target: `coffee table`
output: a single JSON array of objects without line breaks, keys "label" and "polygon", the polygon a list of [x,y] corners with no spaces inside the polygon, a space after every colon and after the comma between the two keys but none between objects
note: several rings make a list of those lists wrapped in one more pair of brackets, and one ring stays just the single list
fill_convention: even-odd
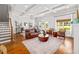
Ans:
[{"label": "coffee table", "polygon": [[30,39],[31,40],[27,40],[23,41],[23,44],[26,46],[24,47],[28,47],[27,48],[31,54],[48,54],[52,52],[53,53],[58,49],[63,42],[63,40],[50,36],[47,42],[41,42],[38,37]]}]

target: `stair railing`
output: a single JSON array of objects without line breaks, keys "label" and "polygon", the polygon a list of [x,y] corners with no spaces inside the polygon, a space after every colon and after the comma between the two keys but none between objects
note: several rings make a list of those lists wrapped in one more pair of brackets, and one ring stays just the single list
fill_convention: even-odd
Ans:
[{"label": "stair railing", "polygon": [[13,30],[11,18],[9,18],[9,26],[11,33],[11,41],[13,41]]}]

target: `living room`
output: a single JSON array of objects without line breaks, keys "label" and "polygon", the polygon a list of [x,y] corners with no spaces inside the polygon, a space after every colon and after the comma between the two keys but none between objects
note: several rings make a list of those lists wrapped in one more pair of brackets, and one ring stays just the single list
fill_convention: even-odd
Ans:
[{"label": "living room", "polygon": [[[79,49],[78,48],[78,41],[77,39],[79,38],[77,34],[78,32],[77,28],[74,26],[77,26],[79,24],[78,17],[79,19],[79,15],[78,11],[79,5],[75,4],[74,5],[70,4],[12,4],[6,5],[8,4],[4,5],[5,4],[1,5],[0,4],[0,8],[4,7],[5,9],[6,7],[7,11],[2,13],[1,10],[4,10],[2,9],[0,9],[0,11],[4,16],[5,14],[3,13],[6,13],[8,15],[8,19],[7,16],[3,17],[2,18],[1,16],[2,20],[0,18],[0,26],[1,26],[3,27],[0,27],[4,29],[0,29],[1,31],[0,30],[0,35],[4,34],[2,35],[4,36],[0,36],[1,40],[0,38],[0,45],[1,47],[0,52],[4,54],[6,53],[7,54],[69,54],[78,53]],[[6,30],[5,27],[8,28],[4,25],[7,25],[7,22],[9,27],[8,29],[10,30]],[[6,34],[2,32],[7,32],[7,31],[11,32],[8,34]],[[10,37],[8,36],[12,37],[9,39],[2,39],[5,38]],[[8,10],[8,13],[5,12],[7,12]],[[7,18],[7,20],[5,19]]]}]

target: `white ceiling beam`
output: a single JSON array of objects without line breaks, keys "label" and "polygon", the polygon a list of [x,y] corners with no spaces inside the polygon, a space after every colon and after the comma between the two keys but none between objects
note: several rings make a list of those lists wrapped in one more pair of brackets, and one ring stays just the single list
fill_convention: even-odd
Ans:
[{"label": "white ceiling beam", "polygon": [[45,12],[37,13],[39,14],[34,16],[37,17],[45,15],[46,13],[50,13],[51,12],[55,14],[59,14],[56,12],[60,10],[64,11],[64,9],[70,9],[77,8],[77,5],[72,5],[74,6],[66,4],[60,4],[62,5],[57,5],[52,8],[52,10],[46,11],[47,10],[43,10],[47,12]]},{"label": "white ceiling beam", "polygon": [[35,4],[33,4],[27,8],[24,12],[22,12],[20,16],[22,16],[28,12],[29,11],[31,11],[29,10],[35,6],[37,5]]},{"label": "white ceiling beam", "polygon": [[[35,17],[38,17],[39,15],[43,15],[47,13],[49,13],[52,12],[54,9],[61,7],[61,6],[65,6],[65,4],[59,4],[53,7],[51,10],[47,9],[43,11],[34,15]],[[53,9],[53,10],[52,10]]]},{"label": "white ceiling beam", "polygon": [[59,8],[66,5],[67,4],[58,4],[58,5],[53,7],[52,10]]},{"label": "white ceiling beam", "polygon": [[32,8],[35,6],[36,6],[36,4],[32,4],[32,5],[28,7],[25,11],[26,12],[27,12]]}]

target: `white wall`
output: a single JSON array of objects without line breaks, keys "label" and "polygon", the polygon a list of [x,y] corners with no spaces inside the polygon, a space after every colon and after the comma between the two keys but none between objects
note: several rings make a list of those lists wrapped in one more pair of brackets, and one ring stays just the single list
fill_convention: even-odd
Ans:
[{"label": "white wall", "polygon": [[9,17],[11,18],[13,29],[13,33],[16,33],[16,29],[14,28],[16,28],[15,23],[16,20],[18,23],[22,23],[22,26],[24,26],[24,22],[32,22],[34,21],[30,18],[31,17],[27,15],[23,16],[18,15],[17,12],[10,12],[9,15],[10,13]]},{"label": "white wall", "polygon": [[[79,24],[75,24],[71,25],[73,26],[73,31],[74,43],[74,52],[75,54],[79,54]],[[79,10],[79,9],[78,8],[78,10]]]},{"label": "white wall", "polygon": [[78,54],[77,53],[79,54],[79,24],[73,24],[73,31],[74,43],[74,53]]}]

